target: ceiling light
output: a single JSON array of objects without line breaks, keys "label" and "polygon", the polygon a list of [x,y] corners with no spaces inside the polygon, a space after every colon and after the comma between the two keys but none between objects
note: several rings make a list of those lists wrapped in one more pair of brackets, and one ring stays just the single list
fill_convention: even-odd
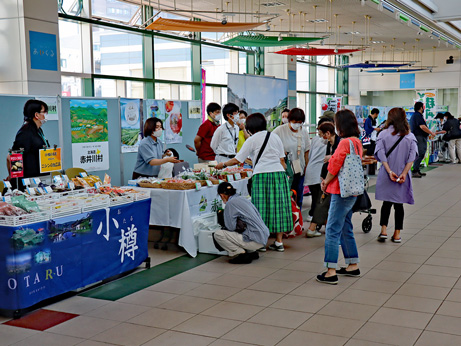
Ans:
[{"label": "ceiling light", "polygon": [[352,31],[350,32],[345,32],[345,34],[355,35],[359,35],[361,33],[358,31]]},{"label": "ceiling light", "polygon": [[372,41],[373,44],[381,44],[385,43],[385,41]]},{"label": "ceiling light", "polygon": [[363,69],[361,67],[360,72],[363,72]]},{"label": "ceiling light", "polygon": [[278,41],[282,41],[282,37],[281,34],[279,34],[278,39]]},{"label": "ceiling light", "polygon": [[325,23],[329,21],[325,19],[315,19],[313,20],[308,20],[308,22],[315,23]]},{"label": "ceiling light", "polygon": [[226,25],[228,23],[227,20],[226,16],[223,16],[221,23],[222,25]]},{"label": "ceiling light", "polygon": [[276,7],[285,6],[285,4],[281,2],[275,1],[273,2],[271,2],[261,3],[261,6],[270,7]]}]

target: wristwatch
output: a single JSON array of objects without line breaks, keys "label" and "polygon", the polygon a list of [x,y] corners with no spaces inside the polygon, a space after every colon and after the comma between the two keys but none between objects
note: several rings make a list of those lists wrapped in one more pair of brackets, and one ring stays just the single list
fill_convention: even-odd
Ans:
[{"label": "wristwatch", "polygon": [[227,166],[224,162],[223,164],[223,168],[226,168]]}]

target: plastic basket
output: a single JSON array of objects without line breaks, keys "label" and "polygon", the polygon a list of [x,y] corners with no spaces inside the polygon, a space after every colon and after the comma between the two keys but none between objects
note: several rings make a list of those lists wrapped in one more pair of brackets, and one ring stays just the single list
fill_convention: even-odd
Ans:
[{"label": "plastic basket", "polygon": [[39,212],[36,212],[28,214],[17,216],[12,216],[0,215],[0,225],[5,226],[17,226],[39,222],[46,221],[50,219],[51,215],[49,211],[43,211]]}]

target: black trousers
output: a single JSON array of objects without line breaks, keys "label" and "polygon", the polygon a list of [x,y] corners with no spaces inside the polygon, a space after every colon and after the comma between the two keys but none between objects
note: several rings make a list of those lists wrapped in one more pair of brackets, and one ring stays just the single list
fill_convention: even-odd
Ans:
[{"label": "black trousers", "polygon": [[[376,142],[374,141],[370,141],[370,143],[367,147],[367,155],[372,156],[374,156],[374,152],[376,147]],[[371,164],[369,165],[368,166],[368,174],[371,175],[375,175],[376,165],[377,164]]]},{"label": "black trousers", "polygon": [[380,224],[381,226],[385,226],[387,227],[389,219],[392,206],[393,205],[394,206],[395,228],[397,230],[402,230],[403,228],[404,214],[404,209],[403,204],[384,201],[381,210]]},{"label": "black trousers", "polygon": [[309,209],[309,214],[311,217],[314,216],[314,212],[316,208],[317,204],[321,194],[321,186],[320,184],[316,184],[314,185],[308,185],[309,189],[311,193],[311,197],[312,201],[310,211]]}]

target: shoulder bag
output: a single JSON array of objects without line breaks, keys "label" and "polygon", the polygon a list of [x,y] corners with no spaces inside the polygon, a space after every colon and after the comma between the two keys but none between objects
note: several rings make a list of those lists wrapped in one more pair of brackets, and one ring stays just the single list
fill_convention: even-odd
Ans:
[{"label": "shoulder bag", "polygon": [[[253,173],[254,171],[256,166],[261,156],[264,151],[270,136],[270,132],[268,131],[266,135],[265,139],[261,148],[259,152],[255,162],[253,166]],[[251,197],[252,184],[252,181],[253,175],[248,181],[247,186],[248,193]]]},{"label": "shoulder bag", "polygon": [[394,144],[386,154],[386,157],[389,157],[390,155],[398,145],[403,139],[406,136],[400,136],[400,137]]},{"label": "shoulder bag", "polygon": [[349,138],[350,148],[350,154],[346,155],[343,165],[340,170],[338,176],[339,183],[340,187],[341,197],[344,198],[352,196],[357,196],[363,194],[364,190],[364,178],[363,174],[362,161],[360,155],[356,151],[353,142]]}]

